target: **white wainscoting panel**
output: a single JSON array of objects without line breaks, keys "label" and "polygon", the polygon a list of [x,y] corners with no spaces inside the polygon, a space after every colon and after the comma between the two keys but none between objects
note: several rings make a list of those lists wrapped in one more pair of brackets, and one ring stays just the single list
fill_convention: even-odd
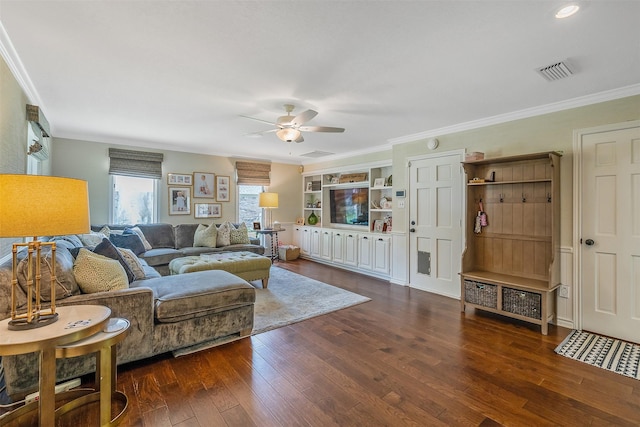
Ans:
[{"label": "white wainscoting panel", "polygon": [[561,279],[562,286],[568,286],[567,298],[561,296],[560,288],[557,292],[556,290],[557,302],[557,325],[573,329],[575,324],[574,301],[574,282],[573,271],[574,253],[572,247],[560,247]]}]

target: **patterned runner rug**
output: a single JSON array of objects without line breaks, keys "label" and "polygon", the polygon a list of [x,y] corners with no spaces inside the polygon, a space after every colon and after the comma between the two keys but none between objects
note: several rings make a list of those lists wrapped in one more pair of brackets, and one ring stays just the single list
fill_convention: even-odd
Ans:
[{"label": "patterned runner rug", "polygon": [[640,345],[581,331],[573,330],[569,335],[554,351],[558,354],[626,376],[640,380]]}]

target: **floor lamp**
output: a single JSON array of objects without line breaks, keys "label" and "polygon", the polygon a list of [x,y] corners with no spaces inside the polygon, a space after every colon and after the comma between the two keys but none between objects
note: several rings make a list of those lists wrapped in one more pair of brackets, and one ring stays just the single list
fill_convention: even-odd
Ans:
[{"label": "floor lamp", "polygon": [[265,210],[265,214],[264,229],[272,229],[272,219],[271,210],[277,208],[278,208],[278,193],[263,192],[259,194],[259,206]]},{"label": "floor lamp", "polygon": [[[56,242],[39,242],[37,236],[49,236],[88,233],[90,228],[89,219],[88,189],[86,181],[74,179],[48,176],[0,174],[0,238],[34,238],[29,242],[12,243],[12,275],[11,320],[8,328],[16,330],[31,329],[47,325],[56,321],[58,316],[55,311],[56,271],[55,258]],[[27,296],[26,307],[18,312],[17,287],[18,251],[22,248],[27,248]],[[41,309],[41,263],[42,249],[50,248],[51,261],[50,268],[51,292],[49,309]]]}]

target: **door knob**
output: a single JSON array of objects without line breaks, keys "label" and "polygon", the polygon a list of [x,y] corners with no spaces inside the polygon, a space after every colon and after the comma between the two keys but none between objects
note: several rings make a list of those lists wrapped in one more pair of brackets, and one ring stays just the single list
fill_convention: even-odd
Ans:
[{"label": "door knob", "polygon": [[587,239],[585,242],[586,245],[591,246],[595,244],[594,240],[591,239]]},{"label": "door knob", "polygon": [[416,224],[415,221],[411,221],[411,225],[415,225]]},{"label": "door knob", "polygon": [[410,232],[414,233],[416,231],[415,228],[411,228],[410,231]]}]

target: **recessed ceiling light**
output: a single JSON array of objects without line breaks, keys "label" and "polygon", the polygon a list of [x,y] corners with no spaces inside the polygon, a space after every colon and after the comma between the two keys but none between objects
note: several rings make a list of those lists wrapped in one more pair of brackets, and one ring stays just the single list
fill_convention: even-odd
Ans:
[{"label": "recessed ceiling light", "polygon": [[556,18],[561,19],[569,17],[577,13],[580,8],[578,5],[574,4],[570,4],[562,7],[558,9],[555,15]]}]

